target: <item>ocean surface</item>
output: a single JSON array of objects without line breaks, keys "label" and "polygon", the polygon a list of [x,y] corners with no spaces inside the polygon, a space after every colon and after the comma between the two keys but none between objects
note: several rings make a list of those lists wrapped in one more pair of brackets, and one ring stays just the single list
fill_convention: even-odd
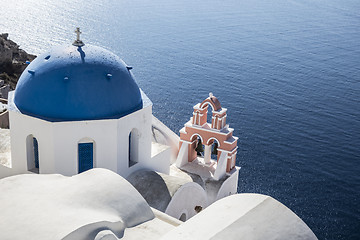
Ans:
[{"label": "ocean surface", "polygon": [[[228,110],[228,122],[239,139],[237,163],[241,168],[238,191],[267,194],[282,202],[302,218],[320,239],[360,239],[360,19],[360,1],[356,0],[206,0],[106,0],[100,1],[86,0],[0,0],[0,32],[9,32],[9,37],[30,53],[38,54],[55,45],[72,43],[75,38],[74,27],[81,27],[83,42],[101,46],[114,52],[130,65],[139,85],[154,103],[153,114],[177,133],[192,114],[192,106],[206,98],[211,91]],[[216,218],[209,221],[216,224]]]}]

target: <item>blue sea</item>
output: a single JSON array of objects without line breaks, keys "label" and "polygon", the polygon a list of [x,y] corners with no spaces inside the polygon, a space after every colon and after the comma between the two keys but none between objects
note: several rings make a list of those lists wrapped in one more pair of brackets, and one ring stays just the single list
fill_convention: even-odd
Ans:
[{"label": "blue sea", "polygon": [[[55,45],[72,43],[75,38],[74,27],[81,27],[83,42],[101,46],[112,51],[133,67],[138,84],[154,103],[154,115],[177,133],[192,114],[192,106],[206,98],[211,91],[228,110],[228,121],[239,141],[237,163],[241,168],[238,192],[252,192],[270,195],[287,206],[303,219],[320,239],[360,239],[360,1],[356,0],[198,0],[55,0],[0,0],[0,32],[9,32],[9,37],[30,53],[38,54]],[[209,221],[215,223],[216,219]]]}]

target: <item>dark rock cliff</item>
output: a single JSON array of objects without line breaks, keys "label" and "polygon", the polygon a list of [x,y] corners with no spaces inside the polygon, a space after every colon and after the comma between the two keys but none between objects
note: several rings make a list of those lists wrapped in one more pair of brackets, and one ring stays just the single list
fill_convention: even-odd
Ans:
[{"label": "dark rock cliff", "polygon": [[4,84],[10,86],[10,89],[15,89],[16,84],[21,74],[26,67],[27,66],[26,61],[31,61],[37,56],[30,54],[26,53],[24,50],[20,49],[18,45],[14,42],[8,38],[8,33],[0,34],[0,80],[4,80]]}]

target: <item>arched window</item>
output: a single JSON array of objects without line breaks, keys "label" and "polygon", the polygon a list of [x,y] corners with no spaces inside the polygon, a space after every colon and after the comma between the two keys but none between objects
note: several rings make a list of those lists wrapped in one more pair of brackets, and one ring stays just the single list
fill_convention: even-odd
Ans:
[{"label": "arched window", "polygon": [[217,150],[220,145],[218,140],[214,137],[212,137],[208,140],[207,144],[210,145],[211,145],[211,158],[213,159],[217,159],[218,157],[218,150]]},{"label": "arched window", "polygon": [[32,135],[28,135],[26,139],[26,143],[27,161],[27,165],[28,171],[34,172],[35,173],[39,173],[39,148],[37,139]]},{"label": "arched window", "polygon": [[202,142],[201,138],[198,135],[197,140],[197,142],[195,150],[196,151],[198,156],[204,156],[204,149],[205,147],[203,143]]},{"label": "arched window", "polygon": [[84,138],[78,142],[78,173],[79,173],[92,169],[94,166],[94,141],[90,139],[86,138]]},{"label": "arched window", "polygon": [[212,126],[212,120],[213,112],[213,108],[211,104],[207,104],[207,123],[211,124],[209,125]]},{"label": "arched window", "polygon": [[138,163],[139,159],[138,160],[139,154],[139,134],[138,130],[134,128],[129,134],[128,155],[128,166],[131,167],[137,163]]}]

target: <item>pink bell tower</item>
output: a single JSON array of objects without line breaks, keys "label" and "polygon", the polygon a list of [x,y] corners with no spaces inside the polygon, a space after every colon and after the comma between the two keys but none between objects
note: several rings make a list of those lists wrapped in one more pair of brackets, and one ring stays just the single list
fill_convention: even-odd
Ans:
[{"label": "pink bell tower", "polygon": [[[222,108],[220,102],[211,92],[208,97],[201,103],[196,104],[193,108],[193,115],[180,131],[179,154],[176,163],[177,167],[181,168],[191,162],[195,162],[206,167],[208,167],[214,179],[219,179],[227,174],[231,174],[235,167],[237,148],[237,137],[233,136],[233,129],[226,124],[227,112],[227,108]],[[209,109],[212,109],[212,119],[207,119]],[[197,156],[200,148],[204,155]],[[216,159],[211,159],[211,154],[216,155]],[[202,144],[205,146],[198,146]]]}]

